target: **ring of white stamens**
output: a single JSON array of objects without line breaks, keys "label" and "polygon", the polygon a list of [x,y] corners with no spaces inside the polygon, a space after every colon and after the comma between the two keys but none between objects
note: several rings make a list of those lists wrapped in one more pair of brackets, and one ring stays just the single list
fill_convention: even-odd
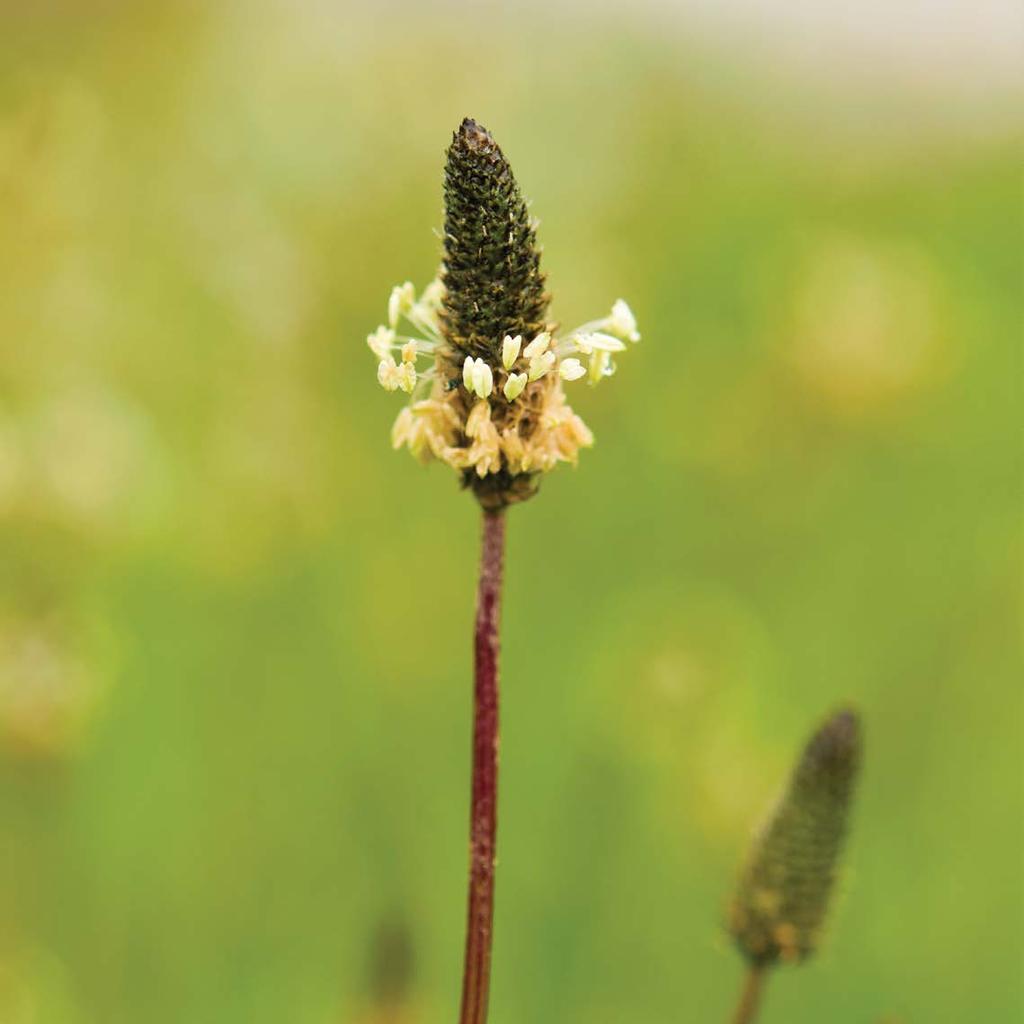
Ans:
[{"label": "ring of white stamens", "polygon": [[[377,361],[377,381],[388,391],[402,390],[413,397],[394,425],[392,440],[395,447],[406,446],[421,460],[440,459],[459,471],[470,470],[480,477],[506,469],[513,474],[547,471],[560,461],[575,462],[579,448],[589,446],[593,439],[587,427],[569,407],[561,385],[587,377],[592,385],[616,372],[612,357],[640,339],[635,318],[625,301],[617,300],[608,316],[585,323],[558,338],[544,330],[524,345],[522,335],[505,334],[492,364],[485,358],[465,356],[462,367],[462,384],[472,397],[468,414],[464,403],[451,394],[451,344],[444,339],[441,316],[445,293],[441,280],[435,280],[417,297],[410,282],[394,287],[388,299],[387,321],[366,338]],[[529,417],[537,425],[528,432],[521,431],[519,415],[493,399],[496,383],[509,406],[526,393],[529,385],[557,372],[557,380],[529,392],[529,412],[539,411],[539,418]],[[415,327],[411,335],[396,332],[402,317]],[[425,355],[433,362],[425,372],[417,372],[416,361]]]}]

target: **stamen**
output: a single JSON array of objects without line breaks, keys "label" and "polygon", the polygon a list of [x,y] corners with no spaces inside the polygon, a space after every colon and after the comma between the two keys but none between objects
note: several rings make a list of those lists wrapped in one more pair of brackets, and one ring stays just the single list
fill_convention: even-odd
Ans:
[{"label": "stamen", "polygon": [[532,360],[539,357],[546,352],[549,346],[551,339],[550,333],[545,331],[537,335],[526,347],[523,351],[523,356],[528,359]]},{"label": "stamen", "polygon": [[559,373],[562,379],[566,381],[574,381],[585,375],[586,370],[578,359],[571,358],[562,361],[559,366]]},{"label": "stamen", "polygon": [[523,391],[527,382],[527,374],[523,373],[512,373],[508,377],[503,387],[503,392],[505,397],[509,402],[513,402]]},{"label": "stamen", "polygon": [[388,301],[388,321],[392,330],[396,327],[400,316],[408,313],[415,301],[415,289],[411,282],[406,282],[401,285],[397,285],[393,288]]},{"label": "stamen", "polygon": [[555,365],[556,359],[555,353],[549,351],[535,357],[530,360],[528,372],[528,378],[530,382],[536,381],[542,377]]},{"label": "stamen", "polygon": [[502,359],[503,365],[506,370],[511,370],[519,356],[522,340],[520,335],[513,337],[506,335],[503,341],[502,352]]}]

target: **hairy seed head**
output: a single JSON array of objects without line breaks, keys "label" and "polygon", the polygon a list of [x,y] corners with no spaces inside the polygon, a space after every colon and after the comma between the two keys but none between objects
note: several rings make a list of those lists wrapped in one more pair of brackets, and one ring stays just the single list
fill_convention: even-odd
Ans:
[{"label": "hairy seed head", "polygon": [[441,320],[447,342],[461,353],[500,362],[503,337],[508,335],[532,338],[544,329],[549,298],[546,294],[534,229],[525,202],[505,156],[488,131],[468,117],[454,134],[448,153],[444,179],[445,224],[443,280],[446,291]]}]

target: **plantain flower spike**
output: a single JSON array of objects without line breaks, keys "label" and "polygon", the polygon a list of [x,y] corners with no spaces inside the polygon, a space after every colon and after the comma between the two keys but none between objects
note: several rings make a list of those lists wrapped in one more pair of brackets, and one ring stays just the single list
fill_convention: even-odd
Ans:
[{"label": "plantain flower spike", "polygon": [[[455,133],[447,154],[444,182],[445,212],[443,262],[439,276],[419,296],[408,282],[391,290],[387,321],[366,339],[377,363],[378,380],[387,391],[402,390],[411,396],[391,431],[394,448],[406,447],[422,461],[440,460],[457,471],[485,509],[497,510],[533,496],[541,476],[561,462],[577,463],[579,449],[593,444],[591,431],[567,403],[563,384],[586,378],[593,385],[615,372],[614,355],[641,339],[635,318],[625,300],[617,299],[608,314],[561,335],[548,315],[549,301],[532,219],[504,154],[486,129],[467,117]],[[411,333],[402,333],[403,319],[411,326]]]},{"label": "plantain flower spike", "polygon": [[815,951],[826,915],[861,758],[862,740],[858,715],[848,708],[831,716],[812,737],[806,747],[783,796],[755,841],[738,883],[729,916],[729,929],[742,954],[755,967],[768,967],[778,962],[801,962]]}]

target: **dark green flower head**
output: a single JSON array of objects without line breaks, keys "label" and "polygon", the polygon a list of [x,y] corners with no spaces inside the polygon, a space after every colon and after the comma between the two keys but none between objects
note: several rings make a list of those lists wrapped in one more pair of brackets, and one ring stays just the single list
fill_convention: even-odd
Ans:
[{"label": "dark green flower head", "polygon": [[508,335],[530,339],[547,329],[546,318],[549,300],[544,285],[534,227],[524,200],[505,155],[487,130],[468,117],[454,134],[447,156],[444,180],[445,221],[443,282],[446,290],[441,320],[446,340],[462,354],[500,362],[502,339]]},{"label": "dark green flower head", "polygon": [[810,740],[792,776],[786,792],[755,842],[739,881],[731,909],[729,928],[740,950],[751,963],[764,966],[781,960],[799,962],[814,952],[826,915],[863,749],[859,717],[853,710],[843,710],[829,718]]},{"label": "dark green flower head", "polygon": [[548,305],[533,222],[508,162],[489,132],[467,117],[455,133],[447,154],[444,179],[445,216],[442,271],[418,294],[411,281],[393,287],[387,304],[387,320],[366,338],[377,361],[377,380],[387,392],[403,391],[411,399],[395,420],[391,441],[423,461],[439,460],[457,471],[485,509],[493,512],[532,497],[542,477],[560,463],[576,464],[580,449],[591,446],[594,436],[566,400],[564,385],[586,379],[592,387],[614,374],[616,356],[641,339],[636,320],[625,299],[617,299],[608,313],[559,336],[547,317]]}]

